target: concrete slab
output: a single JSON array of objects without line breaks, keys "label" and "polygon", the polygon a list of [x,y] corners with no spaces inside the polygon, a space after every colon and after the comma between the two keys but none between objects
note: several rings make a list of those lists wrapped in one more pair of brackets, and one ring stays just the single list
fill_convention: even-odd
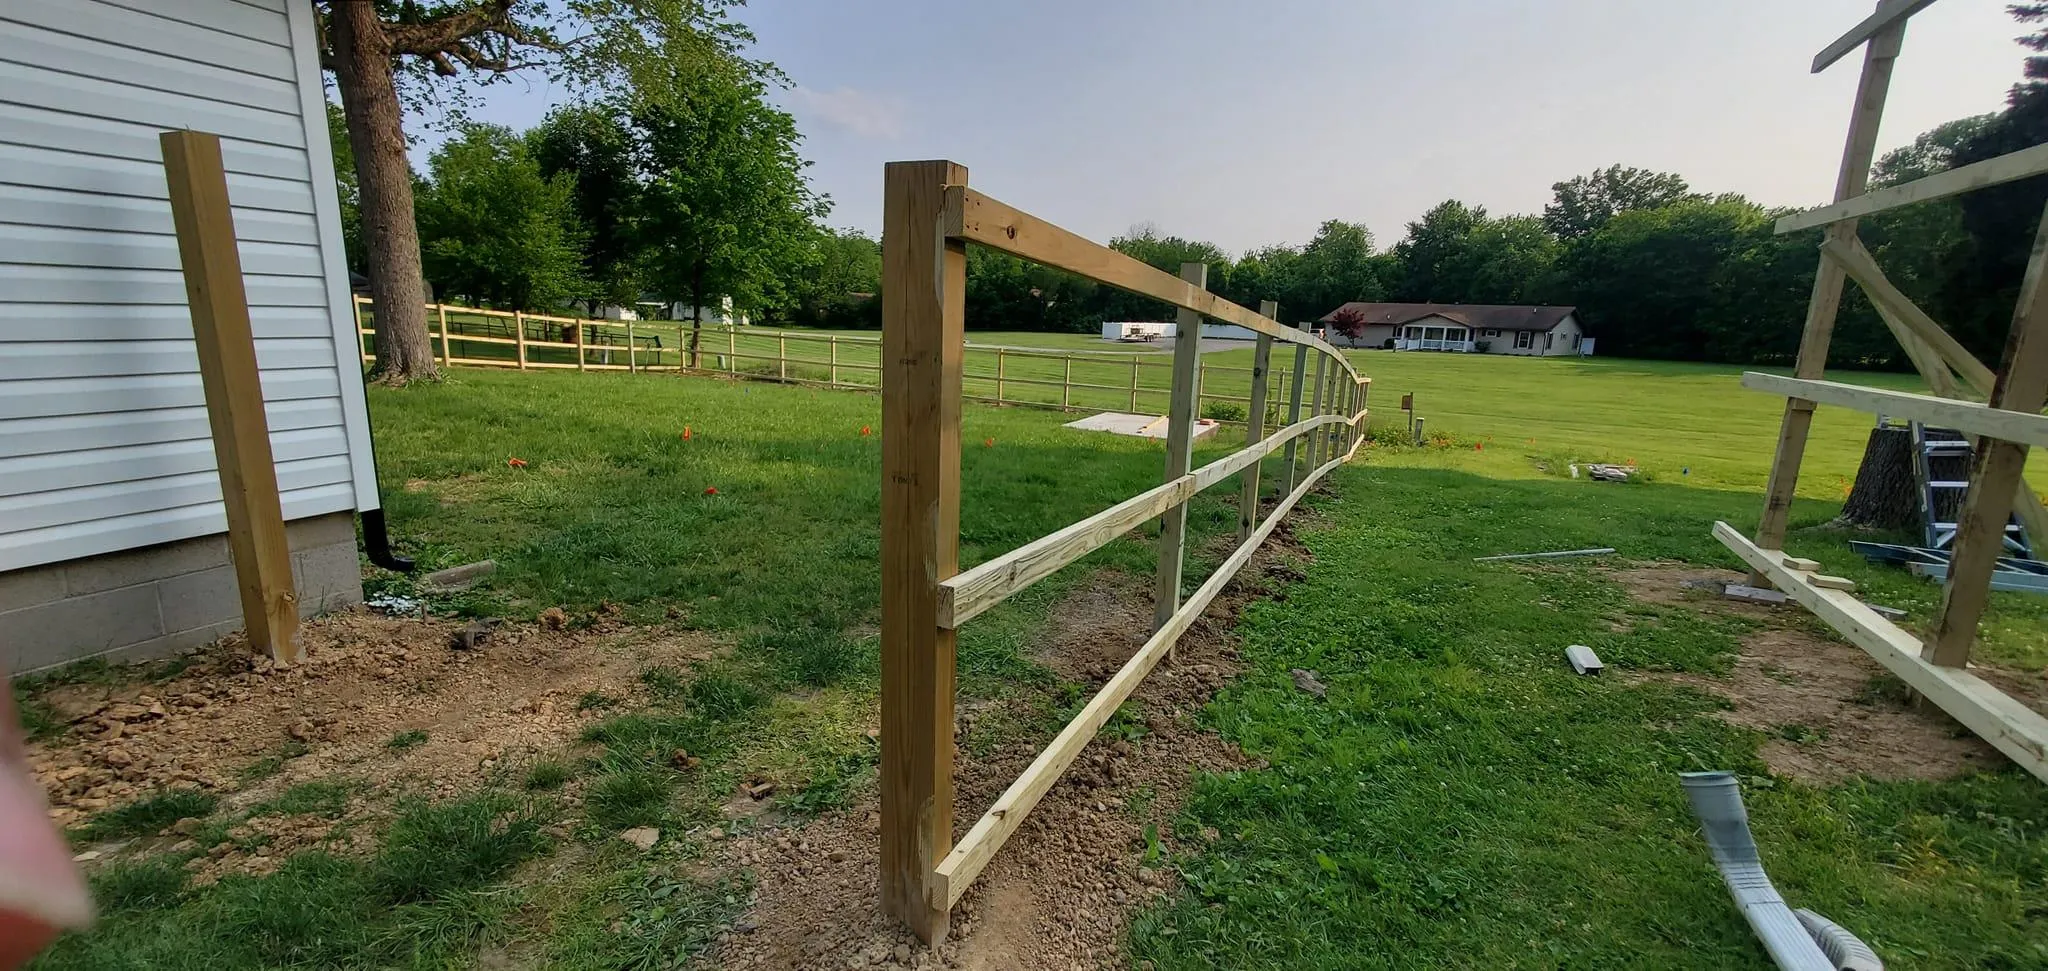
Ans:
[{"label": "concrete slab", "polygon": [[[1104,412],[1067,423],[1066,427],[1082,430],[1100,431],[1129,436],[1164,440],[1167,436],[1169,423],[1167,417],[1111,412]],[[1219,426],[1213,419],[1198,419],[1193,430],[1193,440],[1198,442],[1214,434]]]}]

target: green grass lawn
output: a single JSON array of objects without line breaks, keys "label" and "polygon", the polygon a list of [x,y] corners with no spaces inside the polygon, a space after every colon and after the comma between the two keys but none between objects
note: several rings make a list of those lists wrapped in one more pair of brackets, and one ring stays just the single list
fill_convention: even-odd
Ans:
[{"label": "green grass lawn", "polygon": [[[1369,352],[1352,358],[1375,379],[1375,415],[1392,424],[1399,393],[1412,390],[1444,444],[1422,449],[1381,442],[1337,475],[1299,534],[1316,557],[1284,599],[1254,603],[1239,620],[1245,670],[1203,716],[1265,767],[1201,779],[1181,819],[1183,892],[1138,918],[1131,950],[1159,968],[1598,967],[1726,968],[1764,961],[1707,860],[1676,783],[1676,772],[1709,767],[1741,771],[1771,874],[1790,898],[1852,925],[1898,967],[2048,967],[2048,805],[2037,782],[2013,769],[1945,783],[1862,782],[1823,788],[1772,777],[1756,756],[1765,736],[1714,719],[1712,696],[1653,681],[1572,678],[1557,659],[1565,643],[1590,643],[1619,671],[1725,672],[1745,625],[1724,617],[1633,602],[1592,563],[1557,563],[1537,572],[1470,561],[1488,553],[1614,545],[1622,558],[1736,565],[1707,533],[1713,519],[1755,523],[1779,402],[1736,387],[1736,368]],[[364,859],[304,856],[275,875],[190,888],[176,866],[147,860],[102,872],[103,922],[37,963],[40,968],[472,967],[483,949],[549,968],[665,967],[705,946],[744,898],[744,875],[703,875],[689,856],[654,863],[621,850],[618,827],[711,825],[737,780],[768,772],[798,816],[844,805],[873,780],[874,748],[857,727],[877,702],[879,398],[872,394],[668,375],[456,370],[442,384],[371,392],[384,501],[400,547],[429,569],[489,557],[501,565],[482,589],[440,606],[518,618],[618,604],[632,623],[698,628],[733,648],[687,672],[648,668],[649,706],[608,711],[586,737],[592,751],[462,799],[400,807]],[[1160,444],[1068,430],[1056,411],[968,406],[963,431],[962,565],[983,561],[1157,483]],[[963,627],[959,643],[963,697],[1033,699],[1045,717],[1010,729],[1043,742],[1074,695],[1031,656],[1062,595],[1103,567],[1148,575],[1154,555],[1141,530]],[[1859,457],[1866,419],[1822,410],[1788,544],[1926,623],[1939,589],[1851,558],[1827,522]],[[1995,594],[1981,657],[2022,667],[2048,667],[2048,609],[2021,595]],[[1235,527],[1234,492],[1222,488],[1192,504],[1193,548]],[[1647,480],[1616,486],[1565,477],[1565,462],[1636,459]],[[145,828],[170,810],[122,806],[100,825]],[[1291,687],[1290,668],[1315,668],[1331,690],[1321,703]],[[1198,450],[1198,464],[1238,446],[1229,428]],[[686,776],[666,756],[683,747],[705,764]],[[369,587],[411,593],[411,579],[378,573]],[[514,879],[534,860],[549,861],[546,881]],[[582,822],[562,840],[545,828],[572,813]],[[567,782],[582,794],[573,810],[552,794]],[[1214,565],[1194,562],[1185,580],[1192,588]]]}]

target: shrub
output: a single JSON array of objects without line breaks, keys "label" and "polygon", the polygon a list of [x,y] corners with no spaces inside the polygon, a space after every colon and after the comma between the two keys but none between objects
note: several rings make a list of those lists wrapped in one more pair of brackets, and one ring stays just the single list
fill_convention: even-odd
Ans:
[{"label": "shrub", "polygon": [[1201,417],[1221,421],[1240,422],[1245,420],[1247,413],[1246,407],[1236,402],[1224,401],[1210,401],[1203,407]]}]

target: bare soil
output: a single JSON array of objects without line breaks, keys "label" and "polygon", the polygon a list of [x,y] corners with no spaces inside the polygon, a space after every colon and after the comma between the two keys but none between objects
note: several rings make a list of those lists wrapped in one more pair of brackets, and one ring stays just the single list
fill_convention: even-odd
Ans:
[{"label": "bare soil", "polygon": [[[1232,625],[1241,606],[1264,593],[1263,583],[1299,578],[1298,563],[1308,556],[1284,525],[1181,640],[1172,661],[1160,664],[1131,699],[1143,713],[1145,729],[1137,739],[1097,738],[1032,812],[955,909],[947,941],[930,949],[879,913],[876,847],[879,818],[872,795],[853,807],[803,824],[737,838],[725,844],[725,864],[753,870],[758,886],[750,910],[711,956],[711,964],[734,969],[942,968],[962,971],[1127,968],[1126,931],[1134,911],[1177,890],[1171,869],[1146,865],[1148,829],[1164,854],[1175,850],[1172,822],[1199,771],[1233,771],[1253,766],[1235,747],[1196,726],[1193,717],[1238,669]],[[1151,633],[1149,582],[1103,573],[1066,597],[1037,659],[1064,678],[1099,688]],[[956,748],[956,835],[963,833],[1035,756],[1046,738],[1016,739],[981,757]],[[965,738],[987,708],[961,713],[955,736]]]},{"label": "bare soil", "polygon": [[[1815,624],[1797,603],[1774,606],[1730,599],[1685,583],[1689,581],[1742,582],[1742,573],[1670,564],[1642,564],[1611,572],[1638,600],[1743,617],[1766,625],[1744,639],[1729,675],[1658,674],[1649,677],[1690,685],[1728,699],[1732,706],[1720,716],[1732,723],[1774,736],[1760,747],[1760,756],[1774,773],[1816,784],[1834,784],[1860,776],[1878,779],[1945,779],[2003,764],[2004,756],[1930,704],[1910,702],[1902,686],[1860,648],[1814,632]],[[2021,683],[2002,685],[2025,702],[2021,688],[2031,681],[2038,701],[2044,688],[2040,677],[2000,671],[1996,677]]]},{"label": "bare soil", "polygon": [[[225,843],[199,869],[203,876],[233,871],[266,872],[291,851],[321,844],[353,845],[364,827],[352,825],[402,793],[451,794],[509,774],[574,742],[581,729],[604,712],[578,710],[579,699],[593,691],[630,703],[640,700],[639,671],[651,664],[681,665],[714,656],[719,647],[702,634],[617,626],[604,616],[583,630],[501,624],[471,650],[451,647],[461,622],[388,617],[359,609],[312,620],[300,629],[306,661],[284,669],[251,655],[239,636],[224,639],[167,682],[69,685],[51,688],[40,699],[72,723],[70,732],[30,746],[31,767],[49,798],[53,820],[66,825],[158,790],[185,788],[220,793],[227,810],[245,809],[307,780],[340,779],[355,783],[343,821],[306,816],[252,818],[229,835],[236,841],[268,842],[248,852]],[[412,745],[391,743],[403,732],[425,733]]]}]

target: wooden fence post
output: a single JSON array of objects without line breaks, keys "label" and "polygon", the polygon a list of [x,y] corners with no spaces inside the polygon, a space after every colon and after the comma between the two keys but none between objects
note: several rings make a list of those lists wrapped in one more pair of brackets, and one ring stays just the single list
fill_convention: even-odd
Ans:
[{"label": "wooden fence post", "polygon": [[1071,353],[1063,357],[1063,368],[1061,410],[1068,410],[1071,406],[1071,399],[1073,355]]},{"label": "wooden fence post", "polygon": [[[1966,666],[1998,558],[2004,554],[2004,537],[2029,452],[2026,444],[1979,438],[1969,486],[1953,540],[1949,574],[1944,585],[1942,609],[1921,657],[1933,664],[1958,668]],[[2044,210],[2022,286],[1990,407],[2037,415],[2048,401],[2048,278],[2048,207]]]},{"label": "wooden fence post", "polygon": [[838,356],[838,342],[836,334],[829,337],[829,357],[828,386],[836,388],[838,384],[837,378]]},{"label": "wooden fence post", "polygon": [[[1291,426],[1301,421],[1308,346],[1303,344],[1296,344],[1294,361],[1289,389],[1289,410],[1286,425]],[[1279,494],[1284,496],[1292,493],[1296,478],[1297,437],[1289,439],[1284,448],[1283,464],[1285,468],[1285,479]]]},{"label": "wooden fence post", "polygon": [[452,357],[448,321],[445,304],[437,304],[436,307],[441,340],[442,362],[444,366],[452,364]]},{"label": "wooden fence post", "polygon": [[[1315,365],[1309,413],[1309,417],[1320,417],[1324,412],[1324,393],[1328,382],[1326,372],[1326,356],[1318,351],[1315,356]],[[1305,436],[1305,463],[1308,469],[1312,470],[1319,466],[1323,429],[1317,428]]]},{"label": "wooden fence post", "polygon": [[[1258,336],[1255,348],[1246,436],[1247,445],[1255,444],[1263,438],[1265,429],[1264,420],[1272,337],[1263,333]],[[1256,525],[1261,462],[1255,462],[1243,472],[1240,499],[1239,545],[1247,541]],[[1260,315],[1270,319],[1277,315],[1278,308],[1275,300],[1261,302]]]},{"label": "wooden fence post", "polygon": [[939,583],[958,573],[960,442],[966,260],[965,242],[943,238],[938,229],[947,185],[966,185],[967,169],[947,161],[889,163],[885,168],[883,280],[883,448],[881,558],[882,620],[880,885],[883,911],[901,919],[922,939],[937,945],[948,931],[949,905],[936,891],[933,870],[952,845],[956,639],[954,630],[938,627]]},{"label": "wooden fence post", "polygon": [[728,326],[728,353],[727,358],[728,372],[735,375],[737,370],[736,343],[736,327]]},{"label": "wooden fence post", "polygon": [[522,312],[514,311],[515,329],[515,339],[517,362],[519,370],[526,370],[528,366],[524,317]]},{"label": "wooden fence post", "polygon": [[[1868,43],[1834,195],[1836,202],[1861,194],[1866,187],[1895,60],[1899,52],[1906,20],[1901,20],[1872,37]],[[1766,501],[1755,536],[1758,547],[1781,549],[1815,406],[1813,402],[1788,397],[1766,490]],[[1815,380],[1823,375],[1832,332],[1841,301],[1845,273],[1836,262],[1822,258],[1816,272],[1795,365],[1795,377]],[[1825,239],[1847,241],[1855,238],[1857,221],[1852,219],[1830,224]],[[1761,573],[1752,570],[1750,583],[1757,586],[1767,582]]]},{"label": "wooden fence post", "polygon": [[218,136],[191,131],[162,132],[160,142],[228,529],[228,538],[249,643],[281,663],[295,663],[304,656],[296,640],[298,613],[290,555],[267,424],[259,369]]},{"label": "wooden fence post", "polygon": [[626,320],[628,347],[628,357],[629,373],[637,373],[637,341],[636,343],[634,320]]},{"label": "wooden fence post", "polygon": [[586,369],[587,348],[587,337],[590,321],[580,321],[574,324],[576,336],[575,347],[577,357],[576,368],[580,373]]},{"label": "wooden fence post", "polygon": [[1003,403],[1004,382],[1006,359],[1006,349],[998,346],[995,375],[995,398],[998,405]]},{"label": "wooden fence post", "polygon": [[787,367],[787,340],[786,335],[778,334],[778,380],[786,381],[788,376]]},{"label": "wooden fence post", "polygon": [[1133,413],[1138,413],[1139,364],[1139,358],[1134,354],[1131,360],[1130,393],[1129,411]]},{"label": "wooden fence post", "polygon": [[[1182,308],[1177,315],[1164,480],[1171,481],[1190,472],[1198,381],[1202,315]],[[1185,501],[1169,508],[1162,516],[1155,590],[1155,630],[1164,627],[1179,607],[1188,505]],[[1183,262],[1180,276],[1195,289],[1206,289],[1207,264],[1203,262]]]}]

